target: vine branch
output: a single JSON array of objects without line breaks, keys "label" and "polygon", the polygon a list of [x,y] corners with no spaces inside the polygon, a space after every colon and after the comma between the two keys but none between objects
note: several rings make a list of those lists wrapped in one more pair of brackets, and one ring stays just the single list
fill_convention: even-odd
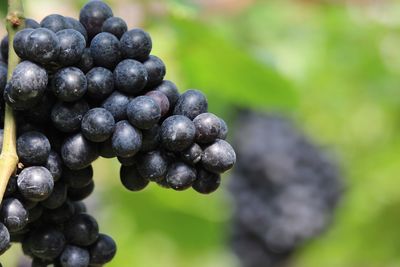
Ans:
[{"label": "vine branch", "polygon": [[[18,162],[18,158],[16,150],[16,123],[13,110],[6,103],[5,108],[3,145],[0,157],[0,204],[2,200],[9,180],[14,173]],[[8,0],[8,13],[6,19],[6,25],[8,34],[9,44],[8,72],[7,79],[9,81],[15,68],[20,61],[13,48],[13,42],[16,32],[24,28],[25,24],[23,13],[23,9],[22,0]]]}]

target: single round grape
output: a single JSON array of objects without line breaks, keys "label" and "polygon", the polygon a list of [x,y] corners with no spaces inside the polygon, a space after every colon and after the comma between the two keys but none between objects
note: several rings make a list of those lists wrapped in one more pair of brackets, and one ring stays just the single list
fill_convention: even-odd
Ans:
[{"label": "single round grape", "polygon": [[156,101],[160,108],[161,112],[161,117],[165,117],[168,114],[170,107],[169,101],[167,97],[163,92],[154,90],[155,91],[150,91],[146,93],[146,97],[147,96],[151,97],[154,101]]},{"label": "single round grape", "polygon": [[203,113],[206,113],[208,109],[208,103],[206,98],[203,93],[197,90],[188,90],[180,96],[175,106],[174,111],[174,115],[183,115],[191,119],[192,120],[197,116]]},{"label": "single round grape", "polygon": [[17,142],[17,153],[20,161],[25,165],[38,165],[45,164],[50,154],[51,147],[49,141],[45,135],[39,132],[27,132],[18,137]]},{"label": "single round grape", "polygon": [[166,95],[169,101],[170,109],[173,109],[180,96],[179,92],[175,84],[172,82],[168,80],[164,80],[163,82],[153,89],[159,91],[160,91]]},{"label": "single round grape", "polygon": [[196,142],[204,144],[206,143],[210,143],[216,140],[218,137],[220,133],[221,129],[221,120],[215,115],[211,113],[203,113],[194,118],[193,122],[196,128],[196,134],[195,138]]},{"label": "single round grape", "polygon": [[76,64],[76,68],[77,67],[83,71],[85,73],[86,73],[91,70],[94,66],[94,62],[93,58],[91,54],[90,48],[85,48],[79,62]]},{"label": "single round grape", "polygon": [[67,187],[63,181],[58,181],[60,182],[55,183],[53,190],[51,194],[48,198],[41,202],[41,205],[48,209],[55,209],[60,207],[66,201],[67,197]]},{"label": "single round grape", "polygon": [[101,67],[97,67],[90,70],[86,75],[88,86],[87,85],[88,90],[87,93],[89,97],[102,100],[108,97],[114,90],[114,79],[113,74],[110,70]]},{"label": "single round grape", "polygon": [[168,184],[172,189],[177,190],[179,191],[184,190],[192,186],[193,183],[196,179],[196,170],[192,167],[184,163],[180,162],[174,162],[168,169],[166,176],[166,180]]},{"label": "single round grape", "polygon": [[197,164],[201,159],[203,151],[201,147],[196,143],[194,143],[188,148],[181,153],[183,154],[181,154],[184,161],[190,164]]},{"label": "single round grape", "polygon": [[122,54],[124,58],[135,59],[141,61],[143,61],[147,59],[152,49],[152,41],[150,35],[146,32],[140,29],[135,29],[127,31],[123,34],[120,40],[121,42],[121,48]]},{"label": "single round grape", "polygon": [[165,65],[161,59],[155,56],[151,55],[149,57],[143,64],[148,74],[148,78],[147,87],[151,88],[158,85],[163,81],[164,77],[166,74],[166,69]]},{"label": "single round grape", "polygon": [[43,167],[35,166],[33,167],[29,167],[22,170],[18,177],[17,181],[19,192],[27,199],[33,201],[42,201],[49,197],[53,190],[54,186],[54,182],[53,178],[48,170]]},{"label": "single round grape", "polygon": [[[34,106],[35,103],[38,102],[45,92],[48,82],[48,76],[46,70],[38,65],[28,61],[23,61],[17,65],[13,72],[12,77],[9,83],[7,84],[5,94],[5,100],[13,107],[20,109],[27,109]],[[24,107],[21,103],[30,103],[30,105]]]},{"label": "single round grape", "polygon": [[120,171],[120,176],[121,182],[125,188],[131,191],[138,191],[142,190],[149,184],[149,180],[146,179],[141,176],[138,171],[136,167],[137,166],[121,166]]},{"label": "single round grape", "polygon": [[8,230],[4,224],[0,223],[0,255],[4,254],[4,253],[10,246],[10,235]]},{"label": "single round grape", "polygon": [[127,107],[127,114],[129,122],[134,126],[140,129],[149,129],[153,127],[159,120],[161,116],[161,111],[159,106],[156,101],[154,101],[151,97],[147,96],[138,96],[129,103]]},{"label": "single round grape", "polygon": [[104,32],[108,32],[114,35],[119,39],[120,39],[123,34],[128,30],[126,22],[122,19],[118,17],[110,17],[103,23],[102,27],[102,31]]},{"label": "single round grape", "polygon": [[142,143],[142,135],[140,131],[131,125],[130,125],[128,121],[124,120],[120,121],[116,124],[115,130],[112,137],[112,145],[113,149],[117,156],[125,157],[129,157],[133,156],[140,150]]},{"label": "single round grape", "polygon": [[96,65],[107,68],[112,69],[117,65],[120,60],[120,43],[118,39],[113,35],[109,33],[103,32],[96,35],[91,42],[90,46],[91,54]]},{"label": "single round grape", "polygon": [[81,33],[85,40],[86,43],[88,41],[88,37],[87,32],[85,28],[79,21],[74,18],[70,17],[65,17],[66,21],[67,21],[68,27],[69,29],[73,29]]},{"label": "single round grape", "polygon": [[218,173],[222,173],[232,168],[236,161],[236,155],[234,150],[231,145],[227,142],[223,140],[218,140],[204,149],[201,162],[202,162],[203,167],[207,170],[211,172]]},{"label": "single round grape", "polygon": [[205,170],[201,168],[200,167],[197,171],[197,178],[195,182],[194,182],[192,186],[194,190],[200,193],[205,194],[209,194],[215,191],[219,188],[221,181],[220,175],[218,174],[212,173]]},{"label": "single round grape", "polygon": [[27,38],[27,40],[25,52],[28,58],[33,61],[42,64],[47,64],[56,61],[59,55],[60,51],[60,44],[56,34],[52,31],[48,29],[44,28],[38,28],[31,32]]},{"label": "single round grape", "polygon": [[114,71],[114,79],[116,87],[119,91],[126,93],[130,95],[136,95],[142,91],[146,84],[148,79],[148,75],[146,70],[143,64],[138,61],[130,59],[127,59],[120,62],[117,66]]},{"label": "single round grape", "polygon": [[89,196],[90,196],[93,191],[94,191],[95,185],[93,181],[92,180],[89,184],[81,188],[71,188],[73,187],[68,188],[68,198],[73,201],[80,201],[85,199]]},{"label": "single round grape", "polygon": [[55,75],[52,81],[52,90],[55,96],[60,100],[66,102],[74,102],[82,98],[85,94],[87,90],[87,82],[85,74],[79,69],[75,67],[68,67],[59,70]]},{"label": "single round grape", "polygon": [[225,139],[227,138],[229,129],[228,128],[228,127],[225,121],[221,118],[220,117],[221,126],[220,133],[219,131],[218,139],[226,140]]},{"label": "single round grape", "polygon": [[103,108],[95,108],[88,111],[83,118],[82,123],[81,130],[84,136],[89,140],[93,142],[103,142],[107,140],[114,132],[115,124],[114,118],[110,112]]},{"label": "single round grape", "polygon": [[54,180],[54,181],[58,181],[61,177],[63,171],[62,162],[61,158],[60,158],[59,154],[54,151],[50,151],[50,153],[45,164],[44,165],[45,168],[48,169],[52,176]]},{"label": "single round grape", "polygon": [[65,230],[64,230],[66,238],[70,244],[81,246],[88,246],[94,243],[97,239],[99,234],[99,230],[97,222],[93,217],[87,214],[76,214],[65,226]]},{"label": "single round grape", "polygon": [[35,29],[40,27],[40,24],[36,21],[32,19],[28,18],[26,18],[25,21],[25,28],[28,28]]},{"label": "single round grape", "polygon": [[137,159],[137,167],[138,171],[142,177],[151,181],[158,181],[162,180],[165,176],[168,167],[168,163],[166,158],[160,151],[156,150],[139,155]]},{"label": "single round grape", "polygon": [[151,128],[147,130],[142,130],[142,144],[141,149],[140,151],[144,152],[148,152],[154,150],[158,148],[160,141],[160,126],[157,124]]},{"label": "single round grape", "polygon": [[19,57],[23,59],[25,59],[28,57],[26,53],[26,47],[28,40],[29,34],[30,34],[35,30],[27,28],[20,31],[18,31],[14,37],[13,44],[14,50]]},{"label": "single round grape", "polygon": [[72,246],[68,245],[69,246],[66,246],[60,257],[60,262],[62,267],[85,267],[89,266],[90,257],[89,252],[85,249],[76,246]]},{"label": "single round grape", "polygon": [[89,39],[93,38],[96,35],[101,32],[102,25],[107,19],[113,16],[113,13],[111,9],[107,4],[102,1],[90,1],[81,9],[80,13],[79,20],[86,29]]},{"label": "single round grape", "polygon": [[97,159],[98,155],[98,148],[96,144],[91,142],[84,138],[84,137],[80,132],[67,138],[64,142],[61,149],[61,155],[65,165],[69,168],[73,170],[77,170],[85,168],[89,166],[93,161]]},{"label": "single round grape", "polygon": [[74,102],[70,103],[66,102],[59,102],[55,104],[51,112],[51,118],[54,125],[59,131],[68,133],[78,131],[80,128],[83,117],[89,109],[89,105],[83,100],[79,100],[78,102]]},{"label": "single round grape", "polygon": [[7,198],[2,200],[0,212],[0,217],[2,222],[7,228],[10,233],[17,232],[23,229],[27,225],[28,221],[28,212],[19,200],[15,198]]},{"label": "single round grape", "polygon": [[112,238],[104,234],[99,234],[97,241],[90,247],[90,265],[94,265],[94,266],[98,265],[100,266],[105,264],[111,261],[115,255],[117,249],[116,244]]},{"label": "single round grape", "polygon": [[67,29],[56,32],[56,34],[59,40],[60,46],[60,53],[58,58],[58,62],[63,66],[69,66],[79,62],[81,58],[86,47],[86,42],[84,36],[80,32],[73,29]]},{"label": "single round grape", "polygon": [[67,184],[69,187],[74,188],[82,188],[90,184],[93,180],[93,168],[91,165],[87,167],[79,170],[71,170],[65,167],[62,178],[63,182]]},{"label": "single round grape", "polygon": [[161,137],[162,145],[167,149],[171,151],[177,152],[182,151],[189,147],[193,143],[195,136],[195,127],[192,121],[186,117],[181,115],[176,115],[168,117],[162,124],[161,127]]},{"label": "single round grape", "polygon": [[128,97],[125,95],[119,92],[114,92],[102,103],[101,107],[102,107],[108,110],[114,117],[115,121],[119,121],[123,120],[127,118],[126,112],[127,106],[130,101]]},{"label": "single round grape", "polygon": [[40,25],[41,27],[46,28],[54,32],[54,33],[58,33],[57,32],[68,28],[68,24],[66,19],[64,16],[57,14],[52,14],[47,16],[41,21]]},{"label": "single round grape", "polygon": [[65,237],[64,237],[63,233],[56,229],[47,225],[37,229],[33,231],[29,238],[30,238],[31,247],[31,251],[33,255],[41,259],[46,260],[52,260],[58,257],[63,250],[66,243]]}]

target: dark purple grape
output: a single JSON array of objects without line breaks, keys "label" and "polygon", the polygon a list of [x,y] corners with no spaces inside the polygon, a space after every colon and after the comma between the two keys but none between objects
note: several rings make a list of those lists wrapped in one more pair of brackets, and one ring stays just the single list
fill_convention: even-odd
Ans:
[{"label": "dark purple grape", "polygon": [[204,144],[205,143],[210,143],[216,140],[220,134],[221,128],[221,121],[218,117],[211,113],[203,113],[194,118],[193,122],[196,128],[196,134],[195,138],[196,142]]},{"label": "dark purple grape", "polygon": [[143,64],[138,61],[130,59],[127,59],[120,62],[117,66],[114,71],[114,79],[116,88],[120,91],[126,93],[130,95],[136,95],[142,91],[146,84],[148,79],[148,75],[146,70]]},{"label": "dark purple grape", "polygon": [[117,156],[125,157],[129,157],[133,156],[140,150],[142,143],[142,135],[140,131],[131,125],[130,125],[128,121],[124,120],[125,121],[119,121],[116,125],[114,133],[112,137],[112,145],[113,149]]},{"label": "dark purple grape", "polygon": [[163,179],[166,175],[168,166],[168,162],[166,158],[160,151],[156,150],[142,154],[137,157],[137,167],[138,171],[142,177],[151,181],[159,181]]},{"label": "dark purple grape", "polygon": [[182,151],[189,147],[193,143],[195,136],[195,131],[196,133],[195,127],[192,121],[186,117],[181,115],[176,115],[168,117],[162,124],[161,129],[161,137],[162,145],[167,149],[171,151],[177,152]]},{"label": "dark purple grape", "polygon": [[46,28],[56,33],[60,31],[68,28],[68,24],[66,19],[64,16],[57,14],[52,14],[47,16],[41,21],[40,25],[41,27]]},{"label": "dark purple grape", "polygon": [[99,236],[97,240],[90,248],[90,265],[99,266],[103,265],[111,261],[115,255],[117,249],[116,244],[112,238],[104,234],[99,234]]},{"label": "dark purple grape", "polygon": [[67,241],[71,244],[81,246],[88,246],[92,244],[97,240],[99,233],[99,228],[96,220],[91,216],[87,214],[76,214],[65,226],[65,230],[64,230]]},{"label": "dark purple grape", "polygon": [[42,167],[35,166],[33,167],[29,167],[22,170],[18,177],[17,181],[19,192],[27,199],[33,201],[42,201],[49,197],[53,190],[54,186],[54,182],[53,178],[50,173],[46,168]]},{"label": "dark purple grape", "polygon": [[218,140],[204,149],[201,162],[205,169],[211,172],[218,173],[222,173],[232,168],[236,161],[236,156],[235,152],[230,144],[223,140]]},{"label": "dark purple grape", "polygon": [[3,199],[0,212],[0,218],[2,223],[3,223],[10,233],[17,232],[23,229],[27,225],[28,221],[28,212],[19,200],[15,198],[7,198]]},{"label": "dark purple grape", "polygon": [[86,44],[85,38],[80,32],[73,29],[66,29],[57,32],[56,34],[59,40],[60,46],[60,53],[58,59],[59,64],[63,66],[69,66],[79,62],[83,54]]},{"label": "dark purple grape", "polygon": [[20,161],[25,165],[40,165],[45,164],[50,154],[51,146],[49,141],[45,135],[39,132],[31,131],[32,132],[27,132],[18,137],[17,142],[17,153]]},{"label": "dark purple grape", "polygon": [[180,96],[175,106],[174,111],[174,115],[183,115],[191,119],[192,120],[197,116],[203,113],[206,113],[208,109],[208,103],[206,98],[203,93],[197,90],[188,90]]},{"label": "dark purple grape", "polygon": [[98,158],[98,148],[96,144],[91,142],[84,138],[84,136],[80,133],[73,135],[66,139],[63,144],[61,150],[61,155],[64,162],[67,167],[73,170],[77,170],[85,168],[89,166],[92,162]]},{"label": "dark purple grape", "polygon": [[138,96],[129,103],[127,107],[127,114],[129,122],[134,126],[140,129],[149,129],[153,127],[159,120],[161,116],[161,111],[159,106],[156,101],[154,101],[151,97],[147,96]]},{"label": "dark purple grape", "polygon": [[147,59],[152,49],[152,41],[150,35],[146,32],[140,29],[134,29],[126,32],[122,35],[121,39],[121,50],[124,58],[134,59],[136,60],[143,61]]},{"label": "dark purple grape", "polygon": [[87,82],[85,74],[79,69],[75,67],[68,67],[60,70],[55,74],[52,80],[52,91],[57,98],[61,101],[68,102],[74,102],[82,98],[85,94],[87,90]]},{"label": "dark purple grape", "polygon": [[93,58],[95,65],[98,66],[107,68],[112,69],[117,65],[121,58],[120,53],[120,43],[118,39],[113,35],[109,33],[103,32],[96,35],[91,42],[90,46],[91,54]]},{"label": "dark purple grape", "polygon": [[107,19],[113,16],[113,13],[111,9],[107,4],[102,1],[90,1],[81,9],[80,13],[79,20],[86,29],[89,39],[93,38],[96,35],[101,32],[102,25]]},{"label": "dark purple grape", "polygon": [[148,59],[147,60],[143,62],[143,64],[148,74],[148,78],[147,85],[148,89],[158,85],[163,81],[164,77],[166,74],[166,69],[164,64],[162,60],[156,56],[150,55]]},{"label": "dark purple grape", "polygon": [[114,90],[114,79],[113,74],[110,70],[101,67],[97,67],[90,70],[86,75],[88,86],[88,91],[87,93],[89,97],[96,99],[102,100],[108,97]]},{"label": "dark purple grape", "polygon": [[168,171],[166,175],[166,180],[168,184],[172,189],[177,190],[179,191],[184,190],[192,186],[193,183],[196,179],[196,169],[184,163],[180,162],[174,162],[168,169]]},{"label": "dark purple grape", "polygon": [[201,168],[200,167],[197,171],[197,178],[195,182],[194,182],[192,186],[194,190],[200,193],[205,194],[209,194],[215,191],[219,188],[221,181],[220,175],[218,174],[212,173],[205,170]]},{"label": "dark purple grape", "polygon": [[103,142],[110,138],[114,131],[115,127],[115,121],[113,116],[110,112],[103,108],[95,108],[88,111],[85,115],[82,120],[81,130],[84,136],[89,140],[93,142]]},{"label": "dark purple grape", "polygon": [[139,173],[136,167],[137,166],[121,166],[120,171],[120,176],[121,182],[125,188],[126,188],[131,191],[138,191],[142,190],[149,184],[149,180],[142,177]]},{"label": "dark purple grape", "polygon": [[104,22],[102,26],[102,31],[104,32],[108,32],[114,35],[119,39],[127,30],[127,26],[126,22],[122,19],[118,17],[111,17],[104,21]]}]

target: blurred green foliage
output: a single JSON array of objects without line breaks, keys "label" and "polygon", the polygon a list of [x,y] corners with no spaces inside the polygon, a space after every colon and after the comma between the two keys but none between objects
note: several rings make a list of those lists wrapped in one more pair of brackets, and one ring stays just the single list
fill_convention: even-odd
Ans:
[{"label": "blurred green foliage", "polygon": [[[400,183],[398,179],[400,171],[400,99],[398,87],[400,82],[400,24],[396,15],[400,9],[400,3],[381,1],[374,5],[333,4],[297,1],[258,1],[237,13],[209,12],[189,1],[172,1],[166,1],[167,10],[164,16],[147,13],[144,25],[153,37],[154,53],[166,62],[168,69],[167,78],[176,81],[181,90],[194,87],[205,91],[210,101],[210,110],[228,118],[233,133],[234,107],[245,107],[264,110],[276,110],[290,114],[314,138],[334,150],[341,162],[346,179],[347,191],[331,229],[320,238],[305,245],[294,257],[291,265],[299,267],[347,267],[400,266],[400,232],[398,228],[400,220]],[[211,196],[201,196],[192,192],[172,192],[153,185],[142,193],[126,192],[118,181],[118,163],[102,160],[96,163],[97,193],[87,201],[92,211],[99,218],[101,230],[115,237],[119,246],[117,257],[109,266],[184,267],[229,267],[238,266],[226,243],[229,229],[230,203],[224,189]],[[16,260],[7,255],[6,267]],[[223,181],[225,186],[229,180],[228,174]],[[77,1],[77,6],[84,1]],[[235,129],[240,132],[240,125]]]}]

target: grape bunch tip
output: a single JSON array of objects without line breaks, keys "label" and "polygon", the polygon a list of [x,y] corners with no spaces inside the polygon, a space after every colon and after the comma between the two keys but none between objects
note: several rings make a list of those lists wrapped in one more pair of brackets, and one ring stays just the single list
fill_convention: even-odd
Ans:
[{"label": "grape bunch tip", "polygon": [[[92,164],[98,157],[117,158],[121,165],[120,178],[122,185],[130,191],[140,191],[147,187],[150,182],[154,182],[165,188],[181,191],[191,188],[202,194],[209,194],[219,187],[222,173],[232,168],[236,160],[235,151],[226,140],[228,129],[226,123],[220,118],[209,112],[206,96],[198,90],[189,90],[181,94],[174,83],[165,79],[166,67],[161,59],[151,54],[152,40],[149,34],[141,29],[129,30],[124,20],[114,16],[110,7],[102,1],[95,0],[87,3],[80,11],[79,20],[56,14],[48,15],[39,23],[31,19],[26,19],[26,27],[16,33],[12,42],[15,53],[22,59],[13,71],[11,79],[7,82],[8,36],[1,41],[0,76],[0,90],[4,97],[0,102],[2,116],[6,104],[14,110],[17,127],[17,152],[20,163],[16,172],[9,180],[0,209],[0,256],[6,251],[13,242],[21,243],[24,254],[32,258],[32,266],[53,266],[72,267],[103,266],[112,260],[116,253],[116,244],[110,236],[100,233],[96,219],[89,215],[83,202],[95,189]],[[0,130],[0,148],[3,142],[3,130]],[[5,117],[0,117],[2,124]]]}]

